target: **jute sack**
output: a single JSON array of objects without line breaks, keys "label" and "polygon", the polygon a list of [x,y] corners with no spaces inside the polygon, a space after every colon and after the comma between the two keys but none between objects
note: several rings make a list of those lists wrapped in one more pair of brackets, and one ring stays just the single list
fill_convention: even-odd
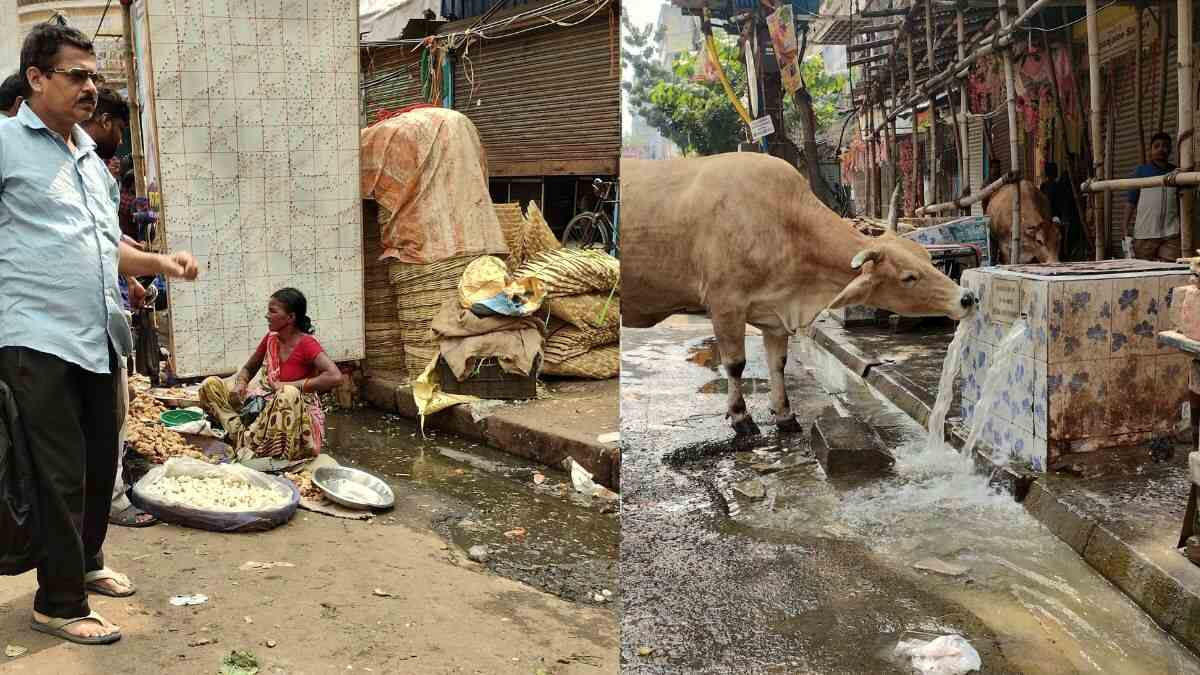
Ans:
[{"label": "jute sack", "polygon": [[542,374],[564,377],[576,377],[600,380],[618,377],[620,370],[620,354],[619,345],[610,345],[597,348],[583,354],[560,363],[545,362],[542,369]]},{"label": "jute sack", "polygon": [[[536,203],[531,201],[528,205],[524,220],[523,253],[525,259],[538,253],[560,249],[562,246],[545,220]],[[514,269],[516,265],[510,265],[510,269]]]},{"label": "jute sack", "polygon": [[619,342],[620,334],[620,325],[602,328],[580,328],[573,326],[567,326],[553,333],[543,344],[544,359],[548,363],[552,362],[561,363],[582,355],[595,348],[610,345]]},{"label": "jute sack", "polygon": [[547,303],[550,314],[554,317],[580,328],[599,328],[620,325],[620,298],[615,294],[595,293],[552,298]]},{"label": "jute sack", "polygon": [[545,251],[530,256],[513,276],[517,277],[534,276],[542,280],[545,285],[548,298],[552,298],[600,292],[607,295],[619,287],[620,277],[619,262],[614,258],[598,251],[563,248],[551,251]]}]

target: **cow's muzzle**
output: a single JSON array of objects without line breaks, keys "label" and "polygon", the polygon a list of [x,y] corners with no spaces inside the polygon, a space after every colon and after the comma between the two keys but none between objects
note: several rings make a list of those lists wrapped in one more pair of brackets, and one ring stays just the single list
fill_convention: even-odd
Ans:
[{"label": "cow's muzzle", "polygon": [[977,299],[972,290],[964,289],[960,298],[960,303],[963,308],[969,309],[976,305]]}]

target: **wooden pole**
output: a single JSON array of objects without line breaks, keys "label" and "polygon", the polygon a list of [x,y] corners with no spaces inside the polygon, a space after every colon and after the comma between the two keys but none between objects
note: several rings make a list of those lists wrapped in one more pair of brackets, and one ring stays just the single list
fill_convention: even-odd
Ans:
[{"label": "wooden pole", "polygon": [[917,209],[916,216],[923,216],[934,213],[956,209],[968,209],[974,204],[987,199],[1004,184],[1017,182],[1017,177],[1009,175],[1004,175],[979,191],[952,201],[927,206]]},{"label": "wooden pole", "polygon": [[[889,156],[890,178],[893,188],[899,185],[899,176],[898,163],[899,159],[898,144],[894,118],[885,127],[887,138]],[[889,68],[890,80],[890,97],[893,109],[897,102],[897,92],[895,70],[894,66],[895,60],[895,45],[891,48],[893,68]]]},{"label": "wooden pole", "polygon": [[[1011,50],[1006,48],[1002,54],[1007,97],[1008,128],[1010,152],[1010,169],[1013,174],[1019,174],[1021,165],[1017,111],[1016,106],[1013,60]],[[1020,264],[1021,229],[1020,206],[1020,182],[1017,182],[1017,190],[1014,191],[1009,264]],[[1008,27],[1008,13],[1006,0],[998,0],[1001,31]]]},{"label": "wooden pole", "polygon": [[130,112],[130,127],[132,151],[132,159],[135,181],[135,196],[140,197],[147,197],[145,177],[145,159],[143,147],[140,98],[136,67],[134,57],[131,5],[122,1],[122,16],[125,47],[125,68],[127,81],[128,101]]},{"label": "wooden pole", "polygon": [[867,127],[863,130],[864,138],[868,146],[868,174],[867,178],[868,188],[868,213],[872,218],[877,218],[877,204],[878,187],[876,183],[876,161],[875,142],[871,131],[874,114],[869,92],[867,97],[864,101],[864,105],[867,106]]},{"label": "wooden pole", "polygon": [[[1075,154],[1071,151],[1065,118],[1051,44],[1046,32],[1042,30],[1041,35],[1044,50],[1049,56],[1052,87],[1057,125],[1062,131],[1068,159],[1065,167],[1067,178],[1072,190],[1072,196],[1077,210],[1076,212],[1081,218],[1085,211],[1078,182],[1075,178],[1072,159]],[[1085,238],[1091,243],[1091,234],[1085,226],[1084,229]],[[1067,43],[1068,59],[1070,59],[1069,42]]]},{"label": "wooden pole", "polygon": [[1144,40],[1142,23],[1144,11],[1144,7],[1141,1],[1139,0],[1136,10],[1136,30],[1135,37],[1136,41],[1135,62],[1135,107],[1140,163],[1144,165],[1147,161],[1147,151],[1143,107],[1143,50]]},{"label": "wooden pole", "polygon": [[1167,104],[1167,80],[1169,76],[1168,65],[1168,50],[1169,26],[1166,8],[1166,4],[1161,4],[1158,12],[1159,34],[1160,68],[1159,78],[1158,111],[1154,132],[1164,131],[1165,115]]},{"label": "wooden pole", "polygon": [[[1180,166],[1187,171],[1192,171],[1194,141],[1193,136],[1194,110],[1193,43],[1193,3],[1189,0],[1177,1],[1178,67],[1179,138],[1181,142],[1180,153]],[[1180,196],[1180,222],[1181,244],[1183,255],[1190,255],[1193,249],[1193,222],[1194,190],[1185,190]]]},{"label": "wooden pole", "polygon": [[1081,186],[1081,190],[1091,193],[1097,193],[1113,191],[1123,191],[1167,187],[1193,187],[1200,186],[1200,171],[1177,171],[1162,175],[1139,178],[1131,178],[1100,180],[1087,180]]},{"label": "wooden pole", "polygon": [[[917,129],[917,113],[916,96],[910,97],[911,105],[911,122],[910,141],[912,149],[913,166],[912,175],[912,192],[914,203],[916,203],[921,178],[921,174],[918,149],[919,149]],[[908,73],[909,89],[911,93],[916,93],[916,72],[912,49],[912,38],[911,31],[907,31],[905,39]],[[916,0],[911,0],[914,4]]]},{"label": "wooden pole", "polygon": [[[960,145],[960,169],[963,188],[962,192],[964,197],[970,195],[972,190],[970,171],[971,163],[969,139],[968,104],[967,93],[961,79],[959,81],[960,113],[962,122],[961,129],[956,129]],[[959,2],[956,7],[956,31],[957,57],[959,61],[965,60],[965,23],[964,2]],[[964,208],[964,215],[969,212]]]},{"label": "wooden pole", "polygon": [[[1101,89],[1099,58],[1099,43],[1096,0],[1086,0],[1086,20],[1089,72],[1090,120],[1090,130],[1092,154],[1092,175],[1103,180],[1107,178],[1103,171],[1103,148],[1101,136],[1101,111],[1100,107]],[[1101,223],[1101,201],[1094,195],[1092,201],[1092,210],[1093,220],[1096,224],[1095,257],[1096,261],[1103,260],[1106,241],[1106,223]]]},{"label": "wooden pole", "polygon": [[[1110,65],[1108,76],[1106,80],[1106,93],[1104,105],[1105,125],[1104,177],[1112,176],[1115,151],[1116,117],[1115,84],[1112,79],[1113,69]],[[1103,207],[1102,211],[1104,228],[1103,241],[1108,242],[1112,228],[1112,200],[1113,194],[1110,190],[1103,195]]]},{"label": "wooden pole", "polygon": [[[939,194],[938,185],[938,177],[940,173],[938,169],[939,154],[936,103],[936,93],[933,89],[927,92],[930,112],[929,143],[929,168],[931,181],[929,194],[926,195],[926,204],[932,204],[936,202]],[[936,64],[932,17],[933,19],[933,0],[925,0],[925,28],[927,47],[927,55],[928,69],[931,76],[936,72]]]}]

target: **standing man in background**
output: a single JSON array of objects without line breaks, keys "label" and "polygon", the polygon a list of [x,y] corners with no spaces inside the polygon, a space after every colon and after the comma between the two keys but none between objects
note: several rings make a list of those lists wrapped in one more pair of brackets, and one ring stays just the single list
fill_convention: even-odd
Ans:
[{"label": "standing man in background", "polygon": [[[91,118],[81,123],[80,127],[96,142],[95,153],[111,167],[115,161],[119,166],[120,161],[116,154],[124,139],[130,120],[129,106],[115,90],[104,87],[97,89],[96,108]],[[123,476],[123,461],[126,431],[126,420],[129,402],[128,371],[127,367],[118,381],[117,410],[119,428],[115,479],[109,516],[109,523],[129,527],[143,527],[153,525],[159,522],[153,516],[135,507],[130,501],[127,494],[128,489]],[[128,312],[140,309],[146,295],[145,289],[134,276],[125,276],[124,280],[128,290],[127,320],[132,320]]]},{"label": "standing man in background", "polygon": [[19,73],[14,73],[4,80],[0,87],[0,112],[7,117],[15,117],[25,97],[26,84],[24,77]]},{"label": "standing man in background", "polygon": [[[1173,262],[1181,256],[1180,225],[1177,187],[1157,187],[1130,191],[1127,196],[1130,206],[1124,223],[1126,256],[1141,259]],[[1150,162],[1136,167],[1133,178],[1161,176],[1174,171],[1176,167],[1168,161],[1171,150],[1171,137],[1163,132],[1158,132],[1151,138],[1150,151]]]}]

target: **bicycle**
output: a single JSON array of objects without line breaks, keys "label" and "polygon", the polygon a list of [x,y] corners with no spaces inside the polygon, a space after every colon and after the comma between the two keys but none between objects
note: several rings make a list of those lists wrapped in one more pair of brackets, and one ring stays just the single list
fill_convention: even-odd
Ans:
[{"label": "bicycle", "polygon": [[564,230],[562,240],[564,247],[605,251],[617,258],[619,250],[617,226],[615,220],[610,220],[604,207],[607,203],[612,205],[614,213],[618,213],[619,198],[608,199],[617,184],[614,180],[610,183],[597,178],[593,182],[593,189],[599,199],[596,210],[579,213],[571,219]]}]

